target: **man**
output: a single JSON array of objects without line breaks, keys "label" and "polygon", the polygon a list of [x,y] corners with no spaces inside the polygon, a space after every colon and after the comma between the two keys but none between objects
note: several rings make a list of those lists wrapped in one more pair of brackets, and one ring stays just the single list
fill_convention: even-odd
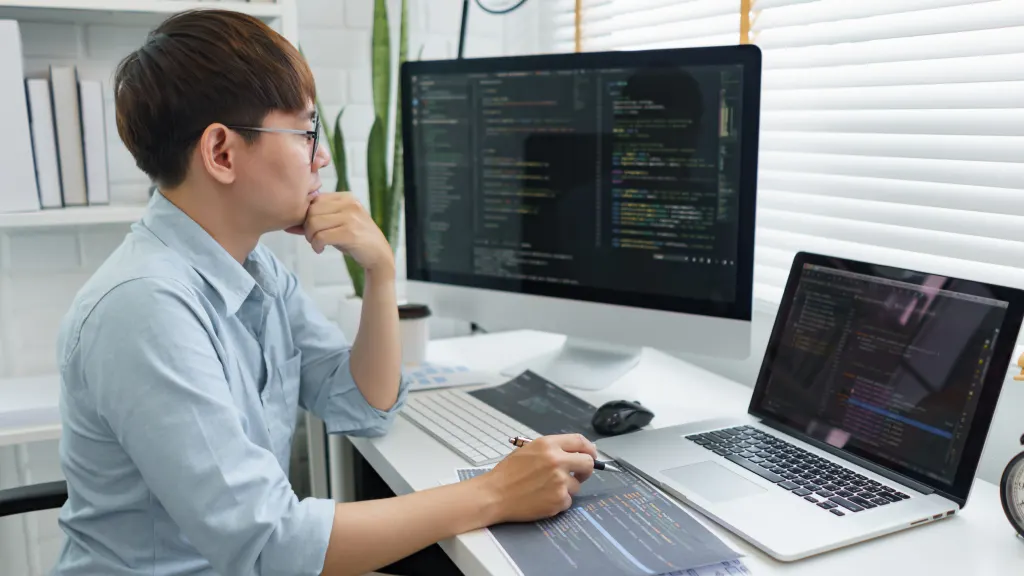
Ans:
[{"label": "man", "polygon": [[[317,146],[313,75],[293,46],[258,20],[228,11],[198,11],[171,17],[118,66],[114,82],[118,132],[140,167],[159,185],[145,216],[82,289],[61,326],[57,355],[63,381],[61,461],[70,492],[59,521],[68,536],[55,573],[67,575],[188,574],[361,574],[407,556],[439,540],[497,522],[531,520],[560,512],[592,470],[595,448],[579,436],[549,436],[520,449],[479,479],[396,498],[344,504],[295,497],[286,474],[297,406],[321,416],[331,433],[377,434],[384,433],[407,392],[401,377],[394,261],[390,247],[365,210],[347,193],[320,194],[319,170],[329,163],[327,152]],[[330,245],[352,255],[367,271],[360,328],[351,347],[305,296],[294,275],[257,242],[262,234],[281,229],[304,235],[318,254]]]}]

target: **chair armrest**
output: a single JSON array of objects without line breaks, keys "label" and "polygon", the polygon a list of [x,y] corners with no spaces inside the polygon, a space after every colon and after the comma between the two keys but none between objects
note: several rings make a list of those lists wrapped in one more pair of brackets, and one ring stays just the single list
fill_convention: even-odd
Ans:
[{"label": "chair armrest", "polygon": [[4,490],[0,490],[0,517],[8,516],[43,510],[61,508],[68,498],[66,481],[57,481],[18,487]]}]

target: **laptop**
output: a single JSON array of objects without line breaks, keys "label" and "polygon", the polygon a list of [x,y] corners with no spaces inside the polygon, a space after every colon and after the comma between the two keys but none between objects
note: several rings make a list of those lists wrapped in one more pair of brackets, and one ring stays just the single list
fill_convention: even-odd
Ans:
[{"label": "laptop", "polygon": [[795,257],[746,416],[646,430],[597,441],[598,449],[780,561],[791,561],[955,515],[966,504],[1024,313],[1024,292],[986,283],[801,252]]}]

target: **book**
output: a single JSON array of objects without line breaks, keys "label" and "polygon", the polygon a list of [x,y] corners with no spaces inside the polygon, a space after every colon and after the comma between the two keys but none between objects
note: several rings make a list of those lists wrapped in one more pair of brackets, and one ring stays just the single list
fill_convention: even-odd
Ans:
[{"label": "book", "polygon": [[0,186],[0,213],[37,211],[41,208],[32,153],[33,147],[30,129],[22,59],[21,36],[18,22],[13,20],[0,20],[0,124],[3,128],[3,135],[0,139],[0,174],[4,178]]},{"label": "book", "polygon": [[100,81],[81,80],[79,84],[84,159],[85,165],[87,199],[88,205],[98,205],[109,204],[107,145],[105,133],[105,120],[102,87]]},{"label": "book", "polygon": [[29,107],[35,165],[35,170],[41,208],[61,208],[63,204],[57,152],[55,128],[52,111],[50,86],[48,79],[27,79],[26,85]]},{"label": "book", "polygon": [[56,127],[58,155],[63,195],[64,206],[83,206],[87,204],[87,191],[82,136],[82,128],[76,68],[69,66],[50,66],[50,79],[54,118]]}]

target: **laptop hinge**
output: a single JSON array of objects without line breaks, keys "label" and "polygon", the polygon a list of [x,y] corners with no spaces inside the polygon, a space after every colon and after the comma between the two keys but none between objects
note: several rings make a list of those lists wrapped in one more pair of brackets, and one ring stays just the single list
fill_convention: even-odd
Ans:
[{"label": "laptop hinge", "polygon": [[[758,418],[759,422],[765,426],[779,431],[807,443],[833,455],[842,460],[853,463],[888,479],[901,484],[923,494],[928,495],[938,492],[935,488],[885,468],[875,463],[844,451],[807,435],[793,428],[773,422],[763,418]],[[952,499],[950,496],[943,494],[944,497]]]}]

